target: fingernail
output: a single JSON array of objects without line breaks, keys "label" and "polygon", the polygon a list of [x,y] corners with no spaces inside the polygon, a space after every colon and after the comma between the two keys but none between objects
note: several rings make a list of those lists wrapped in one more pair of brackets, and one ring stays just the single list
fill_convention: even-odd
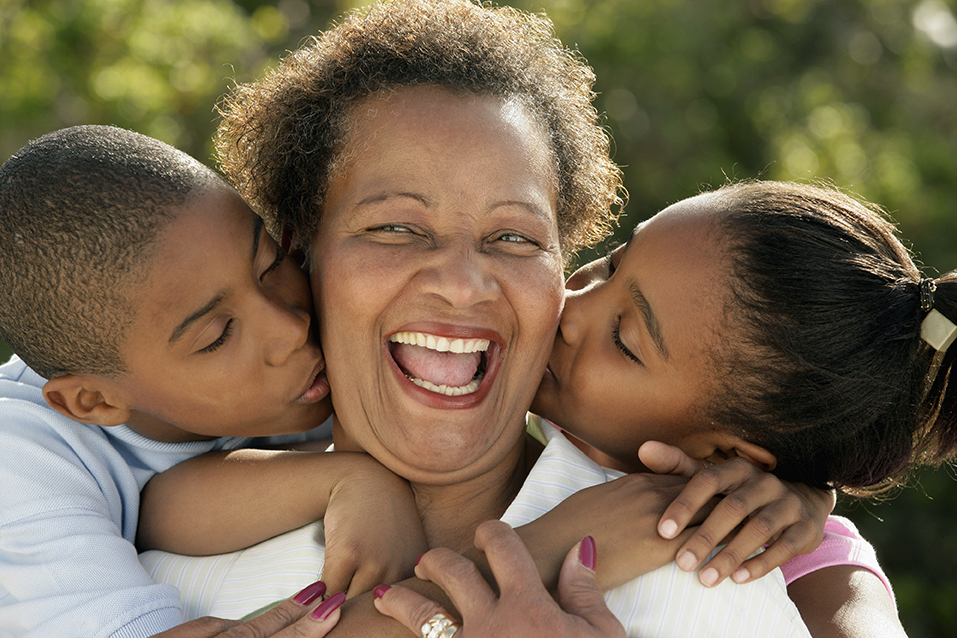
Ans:
[{"label": "fingernail", "polygon": [[661,536],[667,539],[673,538],[677,533],[678,527],[676,522],[670,519],[666,519],[659,524],[659,532]]},{"label": "fingernail", "polygon": [[593,572],[595,571],[596,561],[596,547],[594,539],[590,535],[585,537],[580,544],[579,555],[580,563],[586,568]]},{"label": "fingernail", "polygon": [[419,555],[415,560],[414,566],[415,565],[416,567],[419,563],[422,557],[424,556],[425,552],[424,552],[420,554]]},{"label": "fingernail", "polygon": [[750,571],[743,567],[740,567],[733,573],[732,578],[736,583],[742,584],[748,581],[750,577]]},{"label": "fingernail", "polygon": [[718,578],[718,572],[713,568],[708,568],[699,573],[699,579],[702,584],[707,587],[711,587],[717,582]]},{"label": "fingernail", "polygon": [[676,563],[681,570],[688,572],[693,571],[697,564],[697,559],[690,551],[684,551],[676,559]]},{"label": "fingernail", "polygon": [[330,614],[341,606],[345,602],[346,598],[344,592],[339,592],[325,601],[316,608],[310,615],[311,618],[318,621],[325,620]]},{"label": "fingernail", "polygon": [[373,591],[375,598],[381,599],[385,593],[387,591],[392,587],[385,584],[375,587]]},{"label": "fingernail", "polygon": [[293,599],[298,605],[306,606],[313,602],[324,594],[326,590],[326,585],[321,581],[317,581],[300,591]]}]

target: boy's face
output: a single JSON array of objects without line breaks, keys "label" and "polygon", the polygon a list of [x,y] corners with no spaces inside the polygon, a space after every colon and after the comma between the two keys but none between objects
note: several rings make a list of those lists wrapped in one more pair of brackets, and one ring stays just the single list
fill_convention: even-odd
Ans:
[{"label": "boy's face", "polygon": [[568,281],[565,308],[545,376],[531,409],[619,462],[619,470],[636,471],[643,469],[636,452],[646,440],[657,440],[681,447],[690,455],[705,458],[711,451],[703,448],[700,434],[707,429],[696,422],[694,406],[700,405],[714,385],[708,354],[721,323],[723,300],[727,290],[726,263],[722,249],[709,231],[711,214],[705,196],[679,202],[638,227],[629,241],[605,258],[583,266]]},{"label": "boy's face", "polygon": [[158,440],[180,441],[222,436],[259,436],[306,431],[321,424],[331,412],[322,354],[314,337],[311,294],[307,278],[295,262],[286,257],[264,229],[261,221],[232,189],[217,186],[201,194],[179,212],[159,241],[147,281],[131,295],[136,314],[122,351],[129,372],[116,380],[134,411],[127,425],[145,436]]}]

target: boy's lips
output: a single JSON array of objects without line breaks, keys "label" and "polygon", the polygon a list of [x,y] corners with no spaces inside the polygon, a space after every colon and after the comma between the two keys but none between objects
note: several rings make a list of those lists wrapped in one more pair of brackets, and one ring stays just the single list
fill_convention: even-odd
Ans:
[{"label": "boy's lips", "polygon": [[325,398],[330,393],[330,387],[325,372],[325,362],[321,360],[314,369],[310,376],[310,380],[309,385],[296,401],[296,403],[309,404],[318,402]]}]

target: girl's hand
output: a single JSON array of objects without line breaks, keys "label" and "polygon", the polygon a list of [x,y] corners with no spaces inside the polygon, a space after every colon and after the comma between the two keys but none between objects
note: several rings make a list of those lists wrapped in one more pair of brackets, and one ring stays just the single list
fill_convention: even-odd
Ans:
[{"label": "girl's hand", "polygon": [[[534,562],[517,534],[502,521],[486,521],[475,532],[475,546],[485,552],[500,591],[496,596],[471,561],[450,550],[442,548],[431,550],[421,557],[416,569],[418,578],[433,581],[445,590],[461,614],[462,620],[454,638],[494,636],[520,636],[532,638],[625,638],[624,628],[607,608],[595,578],[595,547],[590,537],[575,545],[565,558],[559,579],[557,604],[542,584]],[[381,586],[376,589],[375,607],[381,612],[401,622],[417,635],[421,635],[421,629],[436,613],[455,618],[436,603],[406,588]]]},{"label": "girl's hand", "polygon": [[[690,458],[676,447],[653,441],[644,443],[638,452],[642,463],[652,471],[692,477],[689,483],[663,514],[658,525],[659,535],[671,539],[685,529],[694,514],[716,494],[726,495],[690,539],[678,551],[676,562],[683,571],[693,571],[722,541],[728,544],[699,571],[699,581],[706,586],[713,586],[729,576],[737,583],[745,583],[761,577],[797,555],[815,550],[822,540],[824,523],[835,505],[835,492],[819,490],[803,484],[786,482],[756,467],[746,459],[739,457],[715,464]],[[748,559],[750,555],[769,542],[764,552]],[[731,539],[726,539],[742,522],[743,526]]]}]

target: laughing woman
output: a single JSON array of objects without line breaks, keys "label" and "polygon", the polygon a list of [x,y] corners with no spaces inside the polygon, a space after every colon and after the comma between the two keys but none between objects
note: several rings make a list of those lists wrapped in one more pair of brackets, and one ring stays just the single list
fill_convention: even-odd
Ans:
[{"label": "laughing woman", "polygon": [[[420,1],[381,3],[351,17],[294,53],[261,81],[238,88],[228,101],[218,143],[224,169],[240,189],[306,257],[315,295],[322,342],[336,410],[333,433],[336,450],[364,451],[411,484],[429,545],[467,551],[482,521],[501,518],[514,525],[527,523],[582,486],[608,480],[598,465],[569,466],[567,449],[546,449],[525,435],[526,414],[546,365],[563,304],[563,267],[570,253],[604,234],[620,189],[619,172],[608,157],[609,144],[591,104],[592,71],[555,41],[548,21],[510,9],[491,9],[467,1]],[[778,574],[742,586],[727,582],[709,589],[671,563],[609,592],[612,609],[631,636],[650,631],[665,636],[808,636]],[[194,583],[205,579],[211,588],[187,592],[187,606],[201,613],[255,610],[250,594],[280,597],[313,580],[323,551],[320,530],[313,525],[227,559],[188,560]],[[374,612],[371,593],[347,601],[336,635],[408,635],[405,627]],[[143,558],[158,577],[176,583],[169,555],[153,554]],[[539,533],[537,550],[561,558],[573,542],[551,552],[548,533]],[[300,570],[281,574],[274,567],[288,557]],[[616,494],[617,506],[641,500]],[[561,474],[576,474],[578,485],[570,487]]]}]

